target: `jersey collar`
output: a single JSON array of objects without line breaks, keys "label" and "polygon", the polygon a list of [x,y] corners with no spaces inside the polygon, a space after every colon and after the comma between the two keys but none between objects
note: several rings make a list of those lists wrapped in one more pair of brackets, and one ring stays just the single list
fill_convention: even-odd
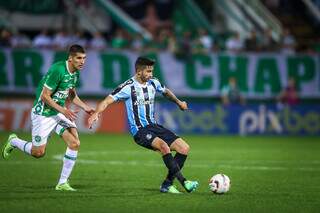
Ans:
[{"label": "jersey collar", "polygon": [[77,71],[76,71],[73,73],[71,73],[68,67],[68,61],[66,61],[66,68],[67,70],[70,75],[74,75]]},{"label": "jersey collar", "polygon": [[147,87],[148,83],[147,81],[146,84],[142,84],[137,81],[134,75],[132,78],[134,82],[138,85],[143,88]]}]

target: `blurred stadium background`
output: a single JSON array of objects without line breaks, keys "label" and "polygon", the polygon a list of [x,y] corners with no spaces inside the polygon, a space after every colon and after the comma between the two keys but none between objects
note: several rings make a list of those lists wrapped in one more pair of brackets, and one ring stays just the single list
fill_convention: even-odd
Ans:
[{"label": "blurred stadium background", "polygon": [[[1,103],[0,130],[22,130],[26,131],[30,129],[29,113],[36,85],[52,63],[66,57],[65,51],[70,44],[77,43],[86,47],[88,51],[87,63],[81,75],[81,85],[78,92],[81,97],[90,100],[93,104],[134,73],[133,64],[138,55],[147,55],[157,60],[155,76],[178,95],[188,100],[191,105],[191,113],[180,113],[171,103],[161,102],[157,105],[159,120],[170,128],[180,133],[235,134],[309,134],[318,135],[320,128],[319,118],[320,78],[319,70],[320,30],[319,1],[303,0],[287,1],[283,0],[247,1],[240,0],[188,1],[150,1],[144,0],[110,1],[67,0],[51,1],[14,0],[0,2],[0,27],[1,31],[0,44],[1,78],[0,83]],[[108,113],[96,127],[96,131],[105,132],[127,132],[126,120],[122,105],[117,105],[109,110],[122,113]],[[230,78],[235,78],[238,83],[240,93],[224,90]],[[86,132],[85,122],[86,118],[82,113],[79,120],[79,130]],[[291,90],[287,88],[289,79],[295,80],[295,87]],[[229,96],[229,101],[221,100],[222,96]],[[237,102],[235,96],[241,96],[241,101]]]},{"label": "blurred stadium background", "polygon": [[[230,197],[221,198],[215,203],[207,203],[199,196],[206,194],[206,187],[200,189],[201,194],[193,199],[202,205],[197,205],[186,198],[178,201],[181,205],[185,200],[194,206],[186,206],[180,211],[200,212],[212,209],[224,210],[224,203],[230,203],[229,211],[237,211],[239,194],[248,189],[235,184],[250,180],[250,184],[256,181],[256,187],[248,187],[257,194],[266,193],[262,204],[250,193],[244,194],[242,202],[249,204],[241,210],[248,212],[252,206],[256,212],[284,211],[295,212],[315,212],[320,207],[315,201],[320,197],[318,184],[320,160],[315,151],[319,149],[320,115],[320,0],[118,0],[11,0],[0,2],[0,142],[5,141],[9,132],[14,131],[27,136],[31,128],[30,113],[37,83],[53,62],[66,59],[67,47],[75,42],[87,48],[87,62],[81,73],[81,82],[78,92],[79,96],[93,106],[114,88],[134,74],[134,61],[140,55],[149,56],[157,61],[154,75],[177,95],[189,102],[190,112],[180,112],[175,105],[159,97],[156,106],[158,121],[189,140],[195,153],[188,164],[196,163],[202,156],[207,171],[195,172],[195,167],[186,168],[187,173],[206,181],[215,172],[228,172],[235,185]],[[124,106],[116,104],[106,111],[97,125],[90,131],[86,128],[87,115],[81,112],[77,121],[82,140],[82,151],[86,157],[86,149],[92,152],[106,150],[117,152],[114,143],[119,143],[129,152],[137,147],[122,144],[131,144]],[[6,200],[7,193],[19,179],[1,161],[1,180],[10,178],[12,185],[1,184],[1,201],[4,213],[15,205]],[[109,208],[115,212],[122,212],[127,208],[137,211],[142,209],[134,205],[129,192],[127,205]],[[118,170],[111,164],[105,164],[120,173],[129,172],[127,179],[116,177],[125,182],[138,175],[133,168]],[[97,197],[112,193],[115,204],[119,202],[116,191],[102,190],[104,182],[100,180]],[[267,194],[277,190],[269,181],[276,179],[282,176],[283,194]],[[99,167],[91,167],[86,164],[76,172],[75,179],[81,179],[80,171],[86,170],[100,174]],[[19,162],[36,162],[19,155],[16,165],[21,174],[27,174],[27,168],[19,166]],[[18,196],[18,192],[26,192],[21,198],[31,195],[36,188],[25,188],[21,187],[8,197]],[[63,147],[52,142],[52,152],[47,155],[63,153]],[[302,171],[314,179],[297,181]],[[277,196],[277,204],[268,205],[271,196]],[[60,165],[56,166],[49,179],[53,181]],[[310,194],[308,198],[294,197],[294,191],[303,195]],[[96,205],[107,207],[103,200],[97,198]],[[47,169],[42,159],[43,165],[34,164],[35,169]],[[118,160],[118,156],[106,157],[102,161]],[[154,182],[146,179],[147,187],[154,188]],[[149,170],[144,173],[160,182],[161,178],[153,177]],[[41,196],[50,191],[49,186],[40,192]],[[257,172],[252,177],[242,171]],[[161,207],[156,205],[151,211],[161,211]],[[84,179],[78,185],[88,183],[90,179]],[[38,187],[48,185],[44,179]],[[94,192],[84,188],[90,197]],[[146,209],[155,203],[144,203]],[[146,191],[139,191],[132,196],[137,196]],[[163,201],[164,197],[156,197],[156,201]],[[238,87],[229,86],[232,80]],[[209,172],[208,163],[214,166]],[[115,175],[107,172],[106,178]],[[23,203],[16,210],[23,210]],[[260,170],[272,172],[261,174]],[[156,192],[146,190],[149,195]],[[45,202],[51,202],[49,195]],[[255,205],[250,205],[250,201],[255,201]],[[49,213],[56,210],[48,208]],[[266,159],[264,153],[270,154]],[[233,164],[238,160],[240,165]],[[93,211],[104,211],[97,208]]]}]

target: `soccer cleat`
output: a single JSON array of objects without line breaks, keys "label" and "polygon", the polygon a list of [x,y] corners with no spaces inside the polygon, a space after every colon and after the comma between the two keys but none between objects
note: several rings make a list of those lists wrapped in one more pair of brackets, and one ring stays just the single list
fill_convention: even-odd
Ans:
[{"label": "soccer cleat", "polygon": [[172,181],[164,180],[160,187],[160,192],[164,192],[165,194],[167,192],[169,187],[173,184]]},{"label": "soccer cleat", "polygon": [[6,142],[3,147],[2,152],[2,157],[7,160],[10,157],[11,153],[15,148],[15,147],[11,145],[11,140],[18,137],[17,136],[16,134],[10,134]]},{"label": "soccer cleat", "polygon": [[77,191],[77,190],[71,187],[68,182],[67,182],[60,184],[56,185],[55,190],[60,191]]},{"label": "soccer cleat", "polygon": [[199,185],[197,181],[191,181],[188,180],[184,181],[184,187],[186,190],[186,191],[190,193],[191,192],[195,191],[198,186]]},{"label": "soccer cleat", "polygon": [[160,188],[160,192],[165,193],[180,194],[181,192],[173,185],[166,186],[162,185]]},{"label": "soccer cleat", "polygon": [[177,194],[181,194],[183,192],[180,192],[174,185],[170,185],[172,186],[169,186],[167,193]]}]

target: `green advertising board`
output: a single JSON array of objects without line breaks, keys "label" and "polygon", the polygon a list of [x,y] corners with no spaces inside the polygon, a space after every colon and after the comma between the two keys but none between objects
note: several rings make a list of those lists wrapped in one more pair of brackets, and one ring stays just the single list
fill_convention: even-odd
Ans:
[{"label": "green advertising board", "polygon": [[[169,52],[156,53],[148,55],[157,61],[155,68],[154,74],[161,82],[174,91],[177,95],[190,96],[213,97],[219,96],[221,89],[228,81],[229,77],[236,77],[242,92],[246,94],[246,96],[255,98],[274,97],[286,86],[288,78],[292,77],[296,80],[299,93],[302,97],[316,98],[320,97],[320,85],[319,56],[299,55],[267,54],[260,54],[256,53],[235,55],[227,54],[194,55],[189,62],[178,60]],[[0,49],[0,92],[33,93],[43,74],[45,74],[52,63],[56,61],[66,59],[66,54],[62,52],[46,51],[40,51],[32,49],[20,50]],[[84,68],[81,73],[81,85],[79,89],[79,94],[92,95],[104,95],[133,75],[134,75],[134,62],[139,55],[134,52],[121,51],[117,52],[90,52],[87,53],[87,60]]]}]

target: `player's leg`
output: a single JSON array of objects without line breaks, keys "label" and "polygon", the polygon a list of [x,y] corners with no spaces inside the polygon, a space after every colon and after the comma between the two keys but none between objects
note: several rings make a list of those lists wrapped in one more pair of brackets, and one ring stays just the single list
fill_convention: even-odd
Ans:
[{"label": "player's leg", "polygon": [[31,153],[32,156],[36,158],[40,158],[44,156],[45,154],[46,148],[46,144],[42,144],[44,145],[36,146],[32,146]]},{"label": "player's leg", "polygon": [[181,184],[182,185],[184,186],[185,184],[186,179],[182,174],[178,165],[174,159],[171,153],[169,145],[163,140],[161,138],[157,137],[152,141],[152,147],[157,150],[161,152],[164,163],[168,169],[170,175],[176,177]]},{"label": "player's leg", "polygon": [[176,155],[174,157],[175,160],[178,164],[180,168],[181,169],[182,169],[187,158],[190,148],[188,144],[181,138],[178,138],[171,144],[170,149],[174,151],[176,151]]},{"label": "player's leg", "polygon": [[27,154],[32,156],[36,158],[40,158],[44,156],[45,154],[46,146],[46,142],[43,144],[39,144],[33,145],[33,143],[32,142],[28,142],[18,138],[19,137],[17,137],[13,139],[12,138],[11,143],[14,148],[17,148]]},{"label": "player's leg", "polygon": [[68,128],[64,130],[61,134],[61,136],[67,145],[67,149],[64,156],[63,161],[63,165],[59,181],[56,187],[56,190],[67,191],[74,191],[76,190],[69,185],[68,180],[71,174],[77,158],[78,152],[80,146],[80,142],[76,128],[72,127],[73,128]]},{"label": "player's leg", "polygon": [[[160,125],[157,125],[156,132],[156,133],[162,140],[166,142],[167,143],[171,150],[175,150],[177,152],[174,158],[174,162],[177,164],[180,169],[180,173],[186,159],[189,151],[189,147],[187,143],[184,141],[178,136],[171,131],[167,129]],[[183,185],[186,190],[186,191],[190,192],[194,191],[197,187],[199,182],[195,181],[190,181],[186,180],[182,182],[178,179],[181,184]],[[173,184],[173,179],[177,176],[169,171],[167,177],[162,184],[160,189],[164,190]]]},{"label": "player's leg", "polygon": [[55,128],[57,124],[57,121],[54,116],[48,117],[37,115],[31,113],[32,125],[32,138],[31,155],[36,158],[40,158],[44,156],[46,150],[47,140],[50,135]]},{"label": "player's leg", "polygon": [[46,147],[47,139],[51,132],[55,127],[57,123],[55,119],[51,117],[47,117],[38,115],[31,113],[32,129],[32,142],[25,141],[19,138],[14,134],[10,134],[8,139],[3,148],[2,153],[3,158],[8,159],[14,149],[18,149],[27,154],[37,158],[44,156]]},{"label": "player's leg", "polygon": [[[170,147],[172,151],[173,150],[176,151],[176,155],[174,157],[175,160],[181,169],[182,169],[187,158],[190,148],[188,144],[181,138],[178,138],[172,143]],[[193,191],[198,187],[198,183],[197,181],[193,181],[187,180],[184,184],[185,189],[189,192]],[[170,177],[170,174],[166,177],[173,181],[174,177]]]},{"label": "player's leg", "polygon": [[[135,142],[139,145],[145,148],[150,149],[155,151],[159,151],[162,155],[165,162],[167,162],[168,166],[170,165],[169,161],[170,161],[168,158],[172,157],[169,146],[161,139],[157,137],[155,133],[154,128],[149,126],[150,127],[145,127],[140,129],[136,134],[134,137]],[[171,185],[167,187],[161,192],[176,193],[180,193],[174,186]],[[172,165],[176,167],[178,166],[176,165]]]},{"label": "player's leg", "polygon": [[2,156],[4,159],[8,159],[11,155],[15,148],[16,150],[16,148],[26,153],[26,154],[31,155],[31,151],[32,143],[18,138],[17,135],[12,133],[13,134],[10,134],[7,140],[3,146],[2,151]]},{"label": "player's leg", "polygon": [[[176,153],[174,157],[174,159],[177,163],[180,168],[181,171],[187,158],[188,153],[190,148],[189,149],[189,145],[183,140],[184,139],[178,138],[170,145],[170,149],[173,151],[176,151]],[[166,185],[172,185],[175,177],[171,175],[168,173],[166,178],[163,184]]]}]

